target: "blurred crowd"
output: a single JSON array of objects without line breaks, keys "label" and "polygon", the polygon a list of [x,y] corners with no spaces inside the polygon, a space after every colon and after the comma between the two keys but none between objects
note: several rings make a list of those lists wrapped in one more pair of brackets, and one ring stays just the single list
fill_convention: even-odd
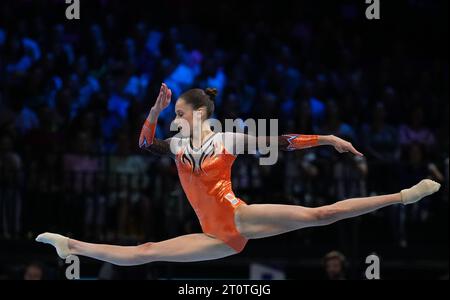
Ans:
[{"label": "blurred crowd", "polygon": [[[159,21],[155,24],[141,13],[129,13],[138,9],[137,4],[120,7],[117,1],[97,1],[95,18],[87,8],[78,26],[54,15],[62,5],[57,1],[48,1],[45,7],[26,1],[4,1],[0,6],[0,238],[28,238],[41,231],[54,231],[97,240],[138,239],[160,239],[200,229],[178,182],[175,166],[168,158],[152,156],[137,147],[140,128],[156,98],[160,82],[165,82],[174,92],[174,101],[185,89],[214,87],[219,90],[214,117],[222,120],[229,118],[278,119],[281,133],[332,134],[350,140],[366,157],[360,158],[338,154],[328,147],[281,154],[276,166],[259,166],[255,157],[238,158],[233,171],[235,193],[250,203],[280,203],[316,206],[334,202],[345,198],[395,192],[428,177],[445,184],[443,190],[433,201],[424,201],[410,208],[396,207],[374,215],[391,224],[392,242],[408,246],[408,223],[428,223],[431,216],[439,217],[448,205],[448,59],[433,53],[434,36],[418,24],[399,25],[390,32],[377,28],[378,35],[366,36],[362,20],[355,16],[356,7],[344,4],[336,9],[338,15],[296,19],[292,13],[276,25],[256,19],[251,22],[241,20],[229,28],[197,25],[193,22],[169,23],[160,21],[157,9],[147,4],[150,15]],[[169,126],[174,115],[173,102],[160,116],[156,136],[164,139],[170,135]],[[186,19],[195,15],[194,11],[180,7],[179,1],[168,1],[166,8]],[[231,9],[224,3],[214,12],[222,22]],[[291,2],[293,10],[310,12],[312,4]],[[26,277],[41,277],[39,265],[30,265]],[[270,3],[258,3],[255,10],[263,15],[271,11]],[[410,8],[413,12],[424,7],[434,11],[422,1],[414,1]],[[28,5],[35,5],[35,13],[18,14]]]}]

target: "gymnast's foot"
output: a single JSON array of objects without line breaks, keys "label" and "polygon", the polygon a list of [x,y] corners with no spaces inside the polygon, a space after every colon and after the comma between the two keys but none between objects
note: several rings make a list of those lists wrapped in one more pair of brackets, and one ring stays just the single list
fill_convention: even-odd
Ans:
[{"label": "gymnast's foot", "polygon": [[70,252],[68,242],[69,244],[69,238],[66,237],[58,234],[50,233],[46,232],[37,236],[36,241],[48,244],[50,244],[55,247],[55,248],[57,252],[58,256],[64,259],[70,255],[71,254]]},{"label": "gymnast's foot", "polygon": [[415,203],[423,198],[436,192],[440,189],[440,184],[434,181],[427,179],[420,181],[419,183],[408,189],[405,189],[400,192],[401,193],[402,201],[404,205]]}]

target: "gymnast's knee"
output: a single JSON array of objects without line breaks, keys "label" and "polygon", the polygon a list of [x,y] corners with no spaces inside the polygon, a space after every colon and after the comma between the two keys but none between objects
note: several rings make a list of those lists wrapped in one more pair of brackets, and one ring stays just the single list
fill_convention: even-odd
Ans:
[{"label": "gymnast's knee", "polygon": [[339,220],[339,210],[334,207],[332,206],[334,205],[328,205],[326,206],[318,207],[313,209],[314,220],[319,224],[322,225],[328,225],[333,223]]},{"label": "gymnast's knee", "polygon": [[137,251],[136,252],[136,260],[140,262],[141,263],[147,263],[152,262],[157,260],[157,253],[155,245],[157,243],[149,242],[147,243],[136,246]]}]

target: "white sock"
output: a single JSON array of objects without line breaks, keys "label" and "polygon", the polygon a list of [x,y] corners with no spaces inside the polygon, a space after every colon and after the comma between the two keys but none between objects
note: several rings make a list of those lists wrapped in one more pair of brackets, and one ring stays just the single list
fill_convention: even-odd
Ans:
[{"label": "white sock", "polygon": [[69,239],[66,237],[58,234],[50,233],[46,232],[37,236],[36,241],[48,244],[50,244],[55,247],[56,250],[58,255],[63,259],[64,259],[71,254],[69,249],[68,242]]},{"label": "white sock", "polygon": [[436,192],[440,189],[440,184],[432,180],[426,179],[424,179],[417,184],[412,187],[408,189],[405,189],[401,191],[402,201],[404,205],[415,203],[423,198]]}]

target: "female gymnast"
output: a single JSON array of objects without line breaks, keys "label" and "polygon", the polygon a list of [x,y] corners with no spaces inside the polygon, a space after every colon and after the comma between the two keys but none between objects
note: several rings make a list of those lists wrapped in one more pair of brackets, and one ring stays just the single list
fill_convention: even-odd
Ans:
[{"label": "female gymnast", "polygon": [[[159,113],[170,104],[172,91],[163,83],[158,97],[143,126],[139,141],[139,147],[159,155],[168,155],[174,159],[182,186],[200,222],[203,233],[189,234],[158,242],[150,242],[136,246],[121,246],[87,243],[52,233],[42,233],[35,240],[53,245],[61,259],[71,255],[80,255],[123,266],[138,265],[156,261],[179,262],[191,262],[218,259],[239,253],[243,250],[248,240],[268,237],[308,227],[327,225],[343,219],[359,216],[393,204],[410,204],[438,191],[440,187],[439,183],[426,179],[411,187],[394,194],[344,200],[330,205],[312,208],[292,205],[258,204],[247,204],[233,193],[231,182],[231,167],[238,154],[243,151],[236,151],[235,143],[254,143],[262,138],[239,133],[226,132],[222,133],[212,131],[208,121],[214,110],[215,89],[193,89],[182,94],[176,102],[175,109],[176,117],[174,121],[180,128],[181,137],[174,137],[164,140],[153,138]],[[334,136],[325,136],[294,134],[277,136],[279,150],[289,151],[325,145],[333,146],[338,152],[350,152],[355,155],[362,155],[348,142]],[[199,139],[192,139],[194,128],[194,115],[201,115],[201,125],[198,129]],[[264,142],[275,137],[264,137]]]}]

